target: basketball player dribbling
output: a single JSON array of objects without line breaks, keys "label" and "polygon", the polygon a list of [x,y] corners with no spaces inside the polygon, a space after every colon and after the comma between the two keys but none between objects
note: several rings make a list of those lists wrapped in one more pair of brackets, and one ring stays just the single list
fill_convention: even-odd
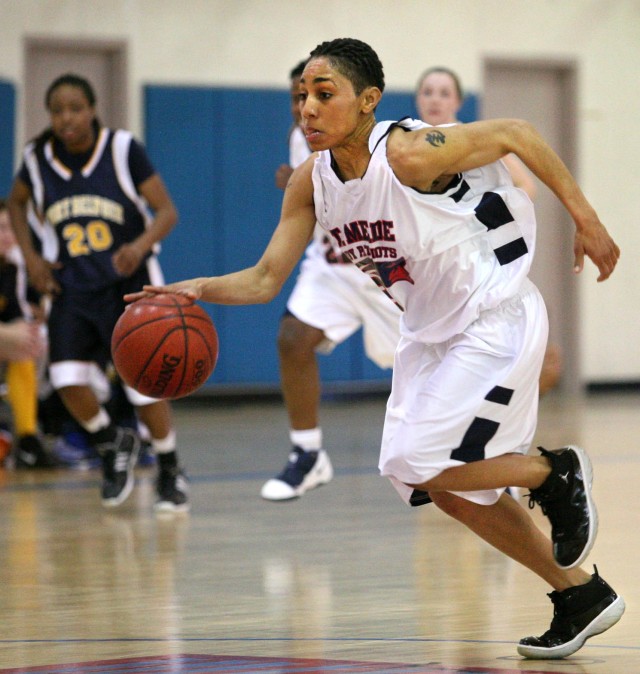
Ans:
[{"label": "basketball player dribbling", "polygon": [[[581,569],[597,535],[597,514],[591,493],[592,469],[587,454],[577,446],[534,454],[528,453],[537,422],[538,379],[547,341],[548,325],[543,299],[527,276],[531,264],[536,222],[531,201],[514,186],[499,158],[513,152],[561,201],[575,222],[574,271],[582,272],[585,255],[599,268],[598,282],[608,279],[616,267],[620,251],[562,161],[530,124],[520,120],[493,120],[436,129],[416,120],[376,123],[375,110],[384,89],[383,67],[374,49],[357,39],[343,38],[323,43],[314,49],[301,77],[300,94],[304,134],[314,154],[293,172],[285,192],[280,221],[261,259],[252,267],[223,276],[191,279],[163,286],[145,286],[127,300],[167,291],[221,304],[264,303],[275,297],[304,251],[317,221],[337,241],[341,251],[376,282],[382,292],[403,308],[400,342],[396,354],[381,447],[380,469],[409,505],[433,504],[551,585],[554,617],[546,633],[521,639],[517,651],[526,658],[563,658],[579,650],[587,639],[610,628],[624,614],[625,602],[598,573]],[[551,540],[537,527],[528,511],[504,492],[509,485],[529,489],[531,505],[538,503],[551,523]]]},{"label": "basketball player dribbling", "polygon": [[[290,424],[289,435],[292,447],[285,466],[280,473],[262,486],[261,496],[267,500],[284,501],[298,498],[310,490],[329,482],[334,477],[331,459],[323,444],[323,433],[319,418],[321,387],[317,354],[326,355],[362,327],[365,354],[382,369],[391,367],[399,336],[400,310],[390,302],[335,249],[329,236],[318,226],[306,251],[297,280],[280,323],[278,346],[282,392]],[[447,67],[431,67],[420,76],[414,100],[421,120],[433,126],[458,123],[457,114],[463,103],[463,90],[458,76]],[[284,190],[294,169],[312,154],[303,134],[298,103],[299,83],[306,61],[301,61],[290,73],[291,110],[294,122],[289,133],[289,164],[278,167],[275,185]],[[557,385],[561,368],[558,347],[548,347],[539,380],[540,396]],[[534,199],[536,187],[530,175],[514,155],[503,157],[514,183]]]}]

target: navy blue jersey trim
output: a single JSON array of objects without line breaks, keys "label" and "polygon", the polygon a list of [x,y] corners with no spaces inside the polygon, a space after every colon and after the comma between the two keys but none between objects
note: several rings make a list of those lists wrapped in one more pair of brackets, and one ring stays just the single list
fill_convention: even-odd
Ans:
[{"label": "navy blue jersey trim", "polygon": [[500,264],[504,266],[525,255],[529,252],[525,240],[521,237],[495,249],[494,252]]},{"label": "navy blue jersey trim", "polygon": [[515,390],[504,387],[496,386],[485,396],[485,400],[506,406],[509,404]]},{"label": "navy blue jersey trim", "polygon": [[[461,183],[459,189],[454,193],[450,195],[450,198],[454,200],[457,203],[462,199],[465,194],[469,191],[470,187],[468,183],[464,180],[463,180],[461,175],[459,173],[459,178]],[[454,185],[450,186],[453,187]]]},{"label": "navy blue jersey trim", "polygon": [[515,220],[514,219],[506,204],[500,195],[492,192],[486,192],[482,197],[480,202],[475,210],[476,216],[490,231]]},{"label": "navy blue jersey trim", "polygon": [[468,463],[484,459],[486,444],[493,438],[499,427],[499,423],[492,420],[476,417],[465,434],[460,446],[451,453],[451,459]]}]

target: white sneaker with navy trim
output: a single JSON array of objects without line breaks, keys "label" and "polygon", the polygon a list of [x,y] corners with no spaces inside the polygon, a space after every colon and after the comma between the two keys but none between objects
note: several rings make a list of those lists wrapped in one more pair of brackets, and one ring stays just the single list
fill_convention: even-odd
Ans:
[{"label": "white sneaker with navy trim", "polygon": [[333,467],[326,451],[321,449],[316,451],[307,451],[295,446],[289,456],[287,464],[282,472],[275,478],[268,480],[261,489],[262,498],[273,501],[282,501],[298,498],[308,491],[331,481],[333,477]]}]

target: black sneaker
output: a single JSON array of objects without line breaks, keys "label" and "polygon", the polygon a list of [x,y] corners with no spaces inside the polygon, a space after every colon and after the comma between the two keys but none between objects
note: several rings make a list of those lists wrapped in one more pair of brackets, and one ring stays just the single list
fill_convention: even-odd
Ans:
[{"label": "black sneaker", "polygon": [[541,447],[537,448],[551,463],[551,473],[540,487],[531,491],[529,495],[529,507],[533,508],[537,502],[550,521],[552,529],[553,553],[556,561],[561,568],[572,568],[581,564],[587,556],[595,541],[598,525],[597,512],[591,496],[592,472],[590,460],[583,450],[572,446],[548,452]]},{"label": "black sneaker", "polygon": [[598,574],[597,568],[593,566],[595,571],[590,581],[586,584],[569,588],[561,592],[555,591],[548,595],[554,605],[554,616],[549,630],[539,637],[526,637],[520,641],[517,649],[519,654],[529,659],[558,659],[566,657],[580,649],[588,638],[604,632],[618,622],[625,609],[625,602]]},{"label": "black sneaker", "polygon": [[97,448],[102,458],[103,473],[102,494],[102,504],[107,507],[114,507],[123,503],[132,491],[134,483],[134,470],[140,446],[140,441],[137,435],[130,429],[118,427],[115,442],[101,444]]},{"label": "black sneaker", "polygon": [[38,437],[34,435],[24,435],[19,438],[15,452],[15,456],[16,466],[20,468],[28,468],[32,469],[51,468],[57,467],[59,464],[55,457],[48,452],[43,445]]},{"label": "black sneaker", "polygon": [[287,464],[282,472],[275,478],[268,480],[261,489],[261,498],[274,501],[290,500],[302,496],[306,491],[327,483],[333,478],[333,470],[331,462],[325,450],[307,451],[295,446],[289,456]]},{"label": "black sneaker", "polygon": [[181,469],[175,466],[167,468],[160,468],[157,480],[157,486],[158,498],[154,507],[157,512],[187,512],[190,507],[188,498],[189,488],[188,480]]}]

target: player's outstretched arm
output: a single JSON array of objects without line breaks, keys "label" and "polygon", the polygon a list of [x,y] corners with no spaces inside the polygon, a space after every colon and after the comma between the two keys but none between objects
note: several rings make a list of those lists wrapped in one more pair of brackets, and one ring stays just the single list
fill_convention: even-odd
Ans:
[{"label": "player's outstretched arm", "polygon": [[600,272],[598,281],[603,281],[611,275],[618,261],[620,250],[607,231],[564,163],[531,124],[523,120],[507,119],[496,119],[449,127],[428,128],[410,133],[395,132],[389,142],[389,160],[402,183],[430,192],[442,177],[479,167],[513,153],[558,197],[573,218],[576,229],[574,270],[579,273],[583,268],[585,255],[591,259]]},{"label": "player's outstretched arm", "polygon": [[573,218],[576,228],[574,244],[574,272],[579,273],[584,269],[584,256],[589,257],[599,270],[598,282],[606,280],[613,272],[620,256],[620,249],[608,232],[565,164],[530,123],[508,124],[507,144],[511,146],[512,150],[543,183],[549,187],[563,204]]},{"label": "player's outstretched arm", "polygon": [[126,295],[125,301],[133,301],[159,293],[174,293],[212,303],[232,305],[257,304],[269,302],[277,295],[303,253],[311,237],[315,223],[315,213],[313,203],[313,187],[311,179],[312,161],[307,161],[293,172],[285,191],[280,221],[265,251],[257,264],[240,271],[221,276],[195,278],[161,286],[146,286],[139,292]]}]

